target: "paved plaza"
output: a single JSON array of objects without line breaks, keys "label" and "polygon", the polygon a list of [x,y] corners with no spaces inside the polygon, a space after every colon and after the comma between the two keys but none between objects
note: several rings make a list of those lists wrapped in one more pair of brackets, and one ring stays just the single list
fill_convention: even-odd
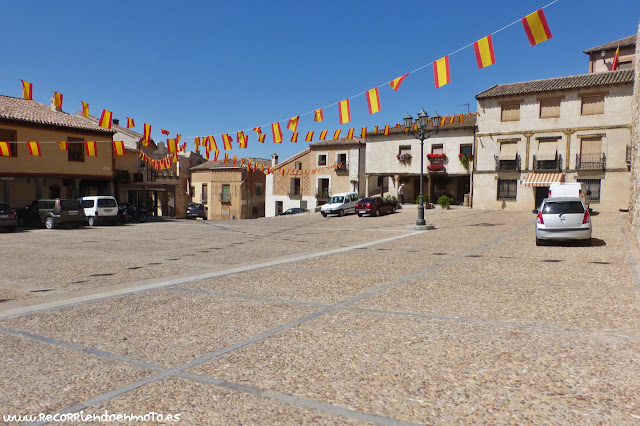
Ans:
[{"label": "paved plaza", "polygon": [[627,213],[604,213],[594,216],[594,246],[571,244],[535,247],[534,215],[529,212],[427,209],[426,219],[435,229],[423,232],[408,229],[418,214],[412,207],[378,218],[352,216],[323,218],[319,213],[241,221],[167,220],[133,225],[64,230],[32,229],[16,233],[1,233],[0,314],[0,414],[4,416],[72,413],[146,416],[147,422],[168,424],[167,415],[177,416],[181,424],[617,424],[640,424],[640,283],[636,259],[640,259],[636,238],[629,233]]}]

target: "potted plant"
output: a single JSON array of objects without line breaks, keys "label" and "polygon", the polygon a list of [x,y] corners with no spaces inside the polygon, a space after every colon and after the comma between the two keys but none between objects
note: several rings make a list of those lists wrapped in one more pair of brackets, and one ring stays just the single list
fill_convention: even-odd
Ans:
[{"label": "potted plant", "polygon": [[450,207],[450,205],[454,200],[446,195],[442,195],[438,198],[437,202],[442,208],[443,209],[449,209]]},{"label": "potted plant", "polygon": [[[429,194],[423,194],[423,201],[425,208],[431,208],[430,202],[430,198]],[[419,204],[419,196],[420,195],[416,196],[416,200],[415,204]]]},{"label": "potted plant", "polygon": [[411,162],[412,156],[410,153],[400,153],[396,156],[398,160],[398,161],[403,164],[407,164]]},{"label": "potted plant", "polygon": [[427,167],[428,170],[434,172],[440,171],[444,171],[445,170],[445,166],[441,164],[429,164]]},{"label": "potted plant", "polygon": [[443,160],[446,158],[446,154],[444,153],[430,153],[426,155],[429,160]]},{"label": "potted plant", "polygon": [[474,160],[473,159],[473,154],[459,154],[459,160],[460,162],[467,171],[469,171],[470,161]]}]

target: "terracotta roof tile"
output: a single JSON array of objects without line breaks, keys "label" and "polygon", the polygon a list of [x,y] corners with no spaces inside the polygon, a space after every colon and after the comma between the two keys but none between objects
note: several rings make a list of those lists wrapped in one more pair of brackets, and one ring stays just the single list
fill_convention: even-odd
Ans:
[{"label": "terracotta roof tile", "polygon": [[611,71],[554,78],[496,85],[476,95],[477,99],[514,95],[561,90],[566,90],[604,85],[608,85],[630,83],[634,82],[634,69],[627,70]]},{"label": "terracotta roof tile", "polygon": [[[476,126],[477,120],[477,115],[474,111],[470,118],[469,113],[463,113],[463,120],[460,124],[459,118],[460,114],[454,114],[454,123],[449,123],[449,119],[447,118],[447,121],[444,125],[439,128],[440,131],[445,130],[452,130],[466,128],[472,128]],[[399,134],[406,133],[404,126],[398,127],[390,127],[390,134]],[[367,132],[367,137],[374,136],[383,136],[384,126],[380,126],[377,133],[371,132]],[[447,117],[450,117],[452,116],[447,114]]]},{"label": "terracotta roof tile", "polygon": [[607,43],[599,46],[593,47],[589,49],[583,51],[583,53],[588,54],[605,50],[617,48],[618,46],[623,47],[637,44],[636,43],[637,35],[632,35],[627,37]]},{"label": "terracotta roof tile", "polygon": [[[266,168],[266,166],[271,166],[271,160],[261,158],[247,157],[238,157],[237,162],[235,168],[232,164],[233,161],[231,157],[226,165],[225,165],[223,160],[214,161],[210,160],[189,169],[192,171],[210,170],[221,169],[237,169],[244,168],[240,166],[241,162],[241,158],[245,158],[246,160],[250,160],[252,164],[256,162],[259,164],[264,164]],[[243,167],[246,168],[246,165]]]},{"label": "terracotta roof tile", "polygon": [[364,141],[360,137],[349,139],[345,138],[334,139],[328,140],[320,141],[309,143],[309,147],[316,147],[337,146],[355,146],[364,145]]}]

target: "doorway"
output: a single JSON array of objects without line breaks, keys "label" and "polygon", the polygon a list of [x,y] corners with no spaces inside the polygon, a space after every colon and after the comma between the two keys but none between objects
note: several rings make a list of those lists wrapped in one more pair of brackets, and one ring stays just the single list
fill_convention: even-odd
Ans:
[{"label": "doorway", "polygon": [[549,187],[547,186],[542,186],[538,187],[535,187],[535,208],[537,209],[541,204],[544,198],[547,198],[549,193]]}]

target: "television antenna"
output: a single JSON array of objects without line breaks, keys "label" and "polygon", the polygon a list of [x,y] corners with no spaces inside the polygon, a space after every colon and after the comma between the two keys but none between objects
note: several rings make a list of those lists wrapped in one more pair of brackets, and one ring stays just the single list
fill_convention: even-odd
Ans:
[{"label": "television antenna", "polygon": [[467,106],[467,112],[471,112],[469,110],[470,104],[468,103],[463,103],[465,104],[456,105],[459,106]]}]

